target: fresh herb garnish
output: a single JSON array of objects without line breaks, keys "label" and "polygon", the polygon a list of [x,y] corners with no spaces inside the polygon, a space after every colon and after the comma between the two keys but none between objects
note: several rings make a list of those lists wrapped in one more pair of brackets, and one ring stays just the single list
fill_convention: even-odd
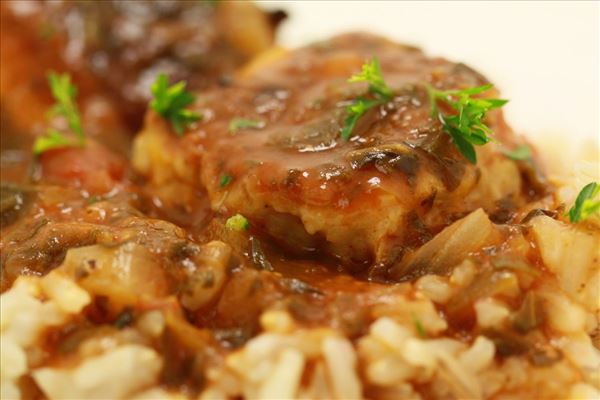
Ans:
[{"label": "fresh herb garnish", "polygon": [[87,201],[88,204],[91,205],[100,201],[101,199],[100,197],[96,195],[93,195],[89,197]]},{"label": "fresh herb garnish", "polygon": [[49,128],[44,136],[39,137],[34,141],[32,152],[37,156],[49,150],[58,148],[67,147],[75,147],[76,145],[70,140],[58,131],[54,129]]},{"label": "fresh herb garnish", "polygon": [[243,231],[248,230],[249,226],[249,222],[244,216],[240,214],[237,214],[227,219],[225,226],[227,229],[239,232]]},{"label": "fresh herb garnish", "polygon": [[415,328],[417,332],[421,338],[427,338],[428,336],[427,332],[424,327],[422,323],[415,313],[412,314],[412,315]]},{"label": "fresh herb garnish", "polygon": [[56,102],[48,112],[48,116],[51,118],[58,116],[65,118],[69,128],[77,136],[77,142],[75,142],[55,129],[49,128],[44,136],[38,137],[34,143],[33,148],[33,152],[36,156],[48,150],[64,147],[70,147],[83,146],[85,142],[84,134],[82,129],[79,111],[75,101],[77,94],[77,89],[71,82],[71,77],[66,73],[60,75],[51,71],[48,75],[48,82],[52,95]]},{"label": "fresh herb garnish", "polygon": [[393,97],[393,92],[387,85],[384,80],[378,58],[374,57],[369,61],[362,65],[362,69],[360,73],[353,76],[347,81],[351,83],[362,82],[368,82],[368,93],[372,98],[359,97],[352,102],[346,109],[347,114],[341,132],[341,139],[348,141],[359,119],[370,109],[389,102]]},{"label": "fresh herb garnish", "polygon": [[247,119],[243,118],[232,118],[229,124],[229,132],[234,135],[238,130],[243,129],[262,129],[265,125],[264,121],[260,120]]},{"label": "fresh herb garnish", "polygon": [[134,322],[134,317],[132,309],[129,307],[127,307],[118,315],[113,323],[114,326],[119,329],[122,329],[130,325]]},{"label": "fresh herb garnish", "polygon": [[370,61],[362,65],[362,69],[360,73],[354,75],[347,81],[351,83],[364,82],[368,82],[368,89],[369,93],[378,95],[383,98],[389,99],[393,96],[393,92],[387,85],[384,80],[381,70],[380,64],[377,58],[373,57]]},{"label": "fresh herb garnish", "polygon": [[600,199],[596,199],[600,193],[600,185],[595,182],[591,182],[582,189],[576,198],[575,203],[568,212],[568,216],[571,222],[579,222],[600,211]]},{"label": "fresh herb garnish", "polygon": [[532,158],[532,154],[531,150],[529,146],[525,144],[522,144],[513,150],[509,151],[504,151],[503,154],[510,159],[517,161],[520,161],[529,160]]},{"label": "fresh herb garnish", "polygon": [[[460,152],[474,165],[477,161],[474,145],[482,146],[494,139],[490,136],[492,132],[490,128],[484,124],[483,119],[488,111],[502,107],[509,100],[482,98],[473,98],[472,96],[482,93],[492,88],[492,83],[482,86],[460,90],[439,91],[428,85],[426,87],[430,98],[432,118],[437,118],[441,123],[445,132],[450,136]],[[437,103],[441,103],[456,111],[452,114],[441,113]]]},{"label": "fresh herb garnish", "polygon": [[232,181],[233,177],[227,174],[225,174],[221,176],[219,184],[221,188],[227,186]]},{"label": "fresh herb garnish", "polygon": [[186,82],[181,81],[173,85],[169,86],[167,77],[164,73],[160,73],[151,87],[151,92],[154,97],[150,103],[150,107],[160,115],[170,121],[177,135],[181,136],[189,125],[201,119],[201,115],[193,111],[185,108],[195,101],[195,97],[189,92],[185,91]]}]

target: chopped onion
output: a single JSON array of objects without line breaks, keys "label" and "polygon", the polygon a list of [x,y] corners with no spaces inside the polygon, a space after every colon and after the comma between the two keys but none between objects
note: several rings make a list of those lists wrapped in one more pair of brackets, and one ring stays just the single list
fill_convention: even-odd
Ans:
[{"label": "chopped onion", "polygon": [[478,209],[467,216],[455,222],[443,230],[431,240],[414,253],[406,257],[399,265],[392,269],[391,274],[393,278],[405,280],[415,278],[429,274],[436,274],[441,275],[449,273],[451,269],[461,263],[469,254],[478,250],[494,241],[496,230],[486,214],[482,209]]},{"label": "chopped onion", "polygon": [[145,248],[134,243],[127,243],[120,246],[113,247],[101,245],[96,245],[70,249],[67,253],[64,263],[60,268],[73,278],[77,283],[91,294],[97,296],[106,296],[111,304],[118,310],[125,306],[132,306],[143,300],[149,300],[165,296],[169,293],[169,289],[166,275],[154,256]]},{"label": "chopped onion", "polygon": [[192,272],[185,285],[185,287],[181,295],[181,302],[184,307],[190,310],[196,310],[214,300],[221,291],[226,280],[227,274],[227,266],[229,262],[231,254],[231,247],[223,242],[217,241],[213,241],[201,247],[201,253],[193,259],[198,265],[198,269]]},{"label": "chopped onion", "polygon": [[583,305],[590,311],[598,313],[600,309],[600,265],[600,234],[596,231],[587,231],[578,226],[568,225],[545,216],[539,216],[531,220],[532,232],[541,256],[547,268],[556,275],[563,290]]}]

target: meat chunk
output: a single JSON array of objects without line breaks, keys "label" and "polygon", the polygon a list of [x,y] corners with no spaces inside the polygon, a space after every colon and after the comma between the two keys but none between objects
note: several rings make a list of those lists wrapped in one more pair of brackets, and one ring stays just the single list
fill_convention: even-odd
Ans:
[{"label": "meat chunk", "polygon": [[[241,213],[251,220],[251,225],[302,251],[324,251],[350,266],[394,263],[409,249],[420,246],[443,228],[477,208],[494,214],[501,204],[516,207],[523,203],[527,188],[516,163],[502,154],[500,144],[492,143],[477,149],[479,163],[472,165],[459,153],[437,120],[430,118],[430,103],[424,87],[425,83],[444,89],[472,87],[487,83],[486,79],[468,67],[438,58],[428,58],[420,50],[366,34],[347,34],[288,53],[271,54],[244,71],[230,87],[201,92],[194,108],[205,116],[197,126],[181,138],[175,137],[167,123],[151,112],[147,116],[145,127],[134,143],[134,168],[154,186],[170,185],[172,201],[182,201],[180,194],[195,188],[206,189],[214,210],[226,215]],[[360,70],[362,63],[374,56],[379,59],[386,82],[394,90],[395,98],[387,104],[371,110],[360,119],[349,141],[340,139],[347,104],[366,92],[366,86],[346,82],[349,77]],[[500,143],[516,142],[500,111],[488,114],[487,122]],[[252,126],[238,129],[233,126],[236,118],[253,119]],[[223,184],[223,176],[231,177],[230,183]]]}]

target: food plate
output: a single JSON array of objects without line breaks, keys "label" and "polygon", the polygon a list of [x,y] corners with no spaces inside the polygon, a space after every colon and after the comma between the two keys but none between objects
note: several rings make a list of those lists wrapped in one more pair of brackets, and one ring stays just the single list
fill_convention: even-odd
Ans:
[{"label": "food plate", "polygon": [[[597,50],[571,46],[598,42],[587,34],[598,5],[577,4],[560,18],[580,16],[571,31],[547,33],[552,49],[539,45],[544,26],[555,23],[561,5],[536,10],[536,35],[523,34],[524,20],[531,27],[531,7],[489,3],[270,3],[191,1],[56,2],[3,1],[0,28],[1,184],[0,398],[5,399],[513,399],[599,398],[600,394],[600,193],[597,144],[587,145],[597,131],[597,94],[575,81],[598,82]],[[546,125],[578,136],[568,136],[567,145],[522,131],[544,132]],[[547,66],[559,50],[570,51],[560,75]],[[578,94],[581,103],[564,100]]]}]

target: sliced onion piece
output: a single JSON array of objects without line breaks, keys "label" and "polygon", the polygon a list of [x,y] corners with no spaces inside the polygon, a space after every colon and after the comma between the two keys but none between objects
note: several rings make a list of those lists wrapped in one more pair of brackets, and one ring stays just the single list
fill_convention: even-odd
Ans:
[{"label": "sliced onion piece", "polygon": [[459,264],[472,253],[478,251],[483,247],[493,243],[499,234],[485,212],[480,208],[472,213],[448,226],[414,253],[404,258],[401,263],[390,271],[392,278],[400,280],[414,279],[424,275],[431,274],[443,275],[449,273],[453,267]]},{"label": "sliced onion piece", "polygon": [[117,310],[125,306],[133,306],[144,300],[156,299],[167,295],[170,291],[166,274],[153,255],[146,248],[131,242],[118,246],[95,245],[70,249],[67,253],[65,260],[60,269],[64,271],[70,276],[82,287],[94,296],[106,296],[113,307]]}]

